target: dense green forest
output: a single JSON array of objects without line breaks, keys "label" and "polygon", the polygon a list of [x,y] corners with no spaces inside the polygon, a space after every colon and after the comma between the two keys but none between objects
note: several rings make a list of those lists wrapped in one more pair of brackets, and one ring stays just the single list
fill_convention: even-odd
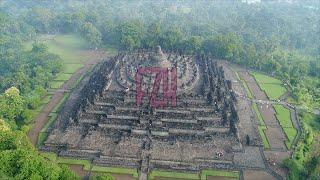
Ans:
[{"label": "dense green forest", "polygon": [[[88,41],[92,49],[102,48],[106,46],[112,46],[124,51],[128,51],[143,48],[152,48],[159,44],[165,51],[172,51],[189,54],[206,54],[218,59],[224,59],[242,66],[258,70],[281,79],[292,93],[292,103],[309,110],[320,107],[320,2],[315,0],[286,3],[267,1],[259,3],[248,4],[237,0],[231,1],[177,1],[109,0],[105,1],[95,0],[88,1],[72,0],[64,1],[60,0],[48,1],[2,0],[0,6],[0,116],[3,120],[1,130],[10,126],[9,130],[1,131],[1,163],[16,161],[23,161],[23,158],[29,158],[41,168],[22,169],[30,164],[16,165],[17,170],[7,171],[9,164],[0,168],[0,175],[4,177],[16,177],[21,179],[30,175],[48,178],[54,175],[54,179],[75,177],[63,167],[53,165],[52,174],[43,174],[44,160],[37,156],[34,150],[27,143],[17,144],[19,140],[26,141],[25,136],[22,132],[24,127],[32,121],[32,110],[37,108],[50,80],[61,71],[62,63],[60,57],[50,53],[45,45],[36,41],[36,37],[41,34],[60,34],[75,33],[80,35]],[[27,51],[22,48],[25,41],[34,41],[32,50]],[[288,167],[298,165],[287,162]]]},{"label": "dense green forest", "polygon": [[3,3],[3,9],[10,14],[14,14],[14,18],[21,20],[27,24],[18,30],[28,33],[27,37],[32,37],[36,33],[79,33],[89,41],[92,48],[110,44],[122,50],[131,50],[139,48],[151,48],[159,44],[166,50],[187,53],[203,53],[210,54],[216,58],[223,59],[265,72],[281,78],[290,88],[293,92],[295,102],[305,107],[320,107],[319,86],[320,66],[319,62],[320,50],[319,39],[320,30],[319,5],[319,1],[304,1],[300,3],[268,3],[248,4],[237,1],[198,2],[188,1],[160,1],[156,2],[132,1],[56,1],[52,2],[44,1],[9,1]]}]

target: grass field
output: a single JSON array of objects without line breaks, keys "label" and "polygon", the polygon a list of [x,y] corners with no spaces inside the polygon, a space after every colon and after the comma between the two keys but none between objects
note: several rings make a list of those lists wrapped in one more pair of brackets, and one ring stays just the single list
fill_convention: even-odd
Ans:
[{"label": "grass field", "polygon": [[258,128],[260,136],[261,136],[264,147],[266,149],[270,148],[270,145],[266,135],[264,131],[266,129],[266,125],[260,112],[256,103],[252,103],[252,107],[259,121],[259,124]]},{"label": "grass field", "polygon": [[[259,126],[258,127],[260,136],[261,136],[263,143],[265,149],[271,148],[268,140],[266,136],[264,131],[266,128],[266,126],[262,116],[260,112],[256,103],[252,103],[252,108],[259,122]],[[234,71],[238,80],[241,81],[242,84],[246,92],[248,98],[253,99],[253,95],[249,87],[244,79],[242,79],[236,71]]]},{"label": "grass field", "polygon": [[225,177],[235,179],[239,179],[240,175],[238,171],[230,171],[214,170],[202,170],[201,175],[201,180],[206,180],[208,176],[219,177]]},{"label": "grass field", "polygon": [[255,72],[251,72],[261,89],[266,93],[270,100],[276,100],[280,98],[287,90],[286,89],[283,85],[283,83],[279,80],[269,76],[267,76],[263,74]]},{"label": "grass field", "polygon": [[269,149],[270,147],[270,145],[267,137],[264,131],[266,128],[266,126],[259,126],[258,128],[260,136],[261,136],[263,144],[265,149]]},{"label": "grass field", "polygon": [[297,134],[297,130],[294,128],[292,123],[290,111],[286,108],[281,105],[273,105],[274,108],[276,112],[276,116],[288,140],[285,142],[288,149],[291,149],[292,144]]},{"label": "grass field", "polygon": [[63,81],[58,81],[52,80],[54,81],[50,82],[50,85],[49,85],[51,89],[60,89],[65,82]]},{"label": "grass field", "polygon": [[149,178],[148,179],[152,180],[156,178],[156,177],[171,178],[188,179],[198,180],[199,179],[199,175],[194,173],[177,172],[172,171],[158,170],[154,170],[149,174]]},{"label": "grass field", "polygon": [[293,124],[292,124],[290,111],[286,108],[281,105],[273,105],[274,108],[276,112],[276,116],[279,121],[280,124],[282,128],[293,128]]},{"label": "grass field", "polygon": [[87,171],[97,172],[102,173],[108,173],[123,174],[127,174],[131,175],[136,178],[138,178],[138,173],[136,169],[129,168],[111,167],[105,167],[93,165],[87,160],[82,160],[67,158],[58,157],[55,153],[51,153],[45,152],[47,153],[41,153],[41,155],[47,159],[56,162],[60,164],[75,165],[82,165],[84,170]]},{"label": "grass field", "polygon": [[59,158],[61,157],[57,158],[57,163],[61,164],[76,165],[83,165],[83,169],[87,171],[90,171],[91,167],[91,163],[87,160],[70,159],[68,158]]},{"label": "grass field", "polygon": [[83,65],[87,59],[79,53],[82,49],[83,50],[87,49],[87,45],[86,41],[78,36],[74,35],[57,35],[50,39],[47,39],[45,42],[49,48],[49,52],[59,55],[63,61],[63,73],[72,74],[76,72],[79,68],[83,67]]},{"label": "grass field", "polygon": [[252,103],[252,106],[255,113],[256,114],[259,121],[259,125],[262,126],[266,126],[262,116],[260,112],[256,103]]},{"label": "grass field", "polygon": [[54,80],[55,81],[65,81],[69,80],[72,75],[72,74],[71,74],[62,73],[58,74]]},{"label": "grass field", "polygon": [[[60,164],[77,165],[83,165],[83,170],[88,171],[91,169],[92,172],[104,173],[115,174],[127,174],[131,175],[135,178],[138,178],[139,175],[137,169],[128,168],[114,167],[106,167],[93,165],[87,160],[82,160],[66,158],[59,157],[54,153],[45,152],[40,155],[47,159]],[[200,179],[203,180],[207,180],[208,175],[209,176],[216,177],[223,177],[233,179],[239,179],[240,175],[238,171],[229,171],[210,169],[206,169],[208,170],[202,170],[200,174],[196,173],[182,172],[162,170],[153,170],[149,175],[149,179],[151,180],[156,178],[157,177],[165,178],[188,179],[192,179],[196,180]]]},{"label": "grass field", "polygon": [[136,178],[138,178],[139,174],[138,176],[138,171],[136,169],[128,168],[112,167],[93,166],[92,169],[92,171],[97,172],[107,173],[124,174],[129,174]]},{"label": "grass field", "polygon": [[[87,44],[87,42],[82,38],[76,35],[69,34],[67,35],[43,35],[38,38],[39,41],[42,42],[48,46],[48,48],[49,52],[54,54],[59,55],[63,62],[63,68],[62,73],[58,75],[56,80],[60,81],[64,81],[68,80],[71,76],[72,75],[65,75],[68,74],[72,74],[76,72],[79,68],[82,68],[88,57],[83,56],[80,52],[88,49]],[[31,50],[33,42],[28,42],[23,46],[27,50]]]},{"label": "grass field", "polygon": [[152,180],[156,178],[156,177],[163,178],[183,179],[189,179],[196,180],[200,179],[203,180],[207,180],[208,176],[217,177],[224,177],[230,179],[239,179],[240,176],[238,171],[232,171],[216,170],[212,169],[214,170],[206,169],[208,170],[202,170],[200,174],[195,173],[183,172],[172,171],[162,170],[154,170],[149,174],[149,178],[148,179]]}]

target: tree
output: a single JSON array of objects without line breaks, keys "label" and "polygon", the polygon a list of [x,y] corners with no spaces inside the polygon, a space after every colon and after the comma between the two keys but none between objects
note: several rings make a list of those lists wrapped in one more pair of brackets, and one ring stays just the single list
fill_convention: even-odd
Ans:
[{"label": "tree", "polygon": [[93,48],[97,49],[97,47],[101,44],[102,40],[102,36],[100,32],[92,23],[88,22],[85,22],[82,27],[81,32],[84,37],[89,43],[90,47]]},{"label": "tree", "polygon": [[290,180],[295,180],[304,179],[304,178],[306,174],[305,168],[295,160],[293,159],[287,159],[283,161],[283,165],[288,168],[289,172],[288,177]]},{"label": "tree", "polygon": [[93,180],[114,180],[114,177],[108,174],[103,174],[105,175],[101,175],[95,176],[92,178],[90,179]]},{"label": "tree", "polygon": [[35,28],[36,32],[43,33],[49,33],[51,29],[51,25],[53,20],[54,20],[54,15],[49,9],[45,8],[35,8],[28,12],[25,18],[26,22],[27,22]]},{"label": "tree", "polygon": [[161,28],[159,23],[153,23],[148,26],[146,35],[143,39],[142,41],[144,49],[145,48],[153,48],[158,45],[159,45],[159,37],[161,32]]},{"label": "tree", "polygon": [[116,36],[119,40],[120,44],[119,43],[120,49],[127,50],[132,50],[141,46],[142,34],[142,30],[140,22],[129,22],[121,24],[116,28],[118,32]]},{"label": "tree", "polygon": [[171,50],[178,49],[179,46],[182,39],[182,34],[180,30],[178,29],[172,29],[174,30],[169,30],[165,32],[161,35],[160,40],[161,47],[165,48],[163,49]]},{"label": "tree", "polygon": [[309,71],[311,76],[320,77],[320,58],[316,59],[318,60],[310,61],[309,66]]},{"label": "tree", "polygon": [[193,36],[184,41],[183,42],[182,44],[183,50],[185,53],[192,54],[198,52],[200,50],[202,42],[202,40],[200,36]]},{"label": "tree", "polygon": [[7,89],[4,94],[0,96],[0,115],[5,118],[11,121],[13,121],[23,112],[24,106],[24,101],[22,97],[20,96],[20,92],[16,87],[12,87],[8,89]]},{"label": "tree", "polygon": [[6,124],[4,121],[0,121],[0,177],[3,177],[15,179],[51,179],[56,180],[60,179],[67,180],[80,179],[65,166],[60,166],[54,162],[50,160],[46,160],[41,156],[38,153],[30,143],[25,133],[20,131],[12,131],[10,128],[9,131]]}]

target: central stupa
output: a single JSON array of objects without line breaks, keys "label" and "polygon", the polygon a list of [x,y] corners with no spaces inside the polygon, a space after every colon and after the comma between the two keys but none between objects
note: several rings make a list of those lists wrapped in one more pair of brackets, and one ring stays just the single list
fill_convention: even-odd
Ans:
[{"label": "central stupa", "polygon": [[172,66],[171,62],[168,60],[168,56],[164,53],[162,51],[160,46],[158,46],[155,48],[155,52],[154,54],[149,60],[148,64],[149,66],[158,67],[171,68]]}]

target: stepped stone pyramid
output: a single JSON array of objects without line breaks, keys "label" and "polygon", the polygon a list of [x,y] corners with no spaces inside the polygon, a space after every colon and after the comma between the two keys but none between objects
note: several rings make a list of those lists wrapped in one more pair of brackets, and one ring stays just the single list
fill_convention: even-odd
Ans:
[{"label": "stepped stone pyramid", "polygon": [[[179,55],[175,53],[163,53],[159,45],[155,50],[143,50],[127,53],[121,53],[114,57],[107,60],[98,66],[90,76],[85,78],[77,89],[73,92],[63,108],[44,145],[43,150],[56,152],[61,156],[92,160],[93,164],[105,166],[115,166],[137,168],[140,172],[147,173],[156,168],[186,170],[196,171],[205,168],[220,168],[233,169],[232,161],[234,153],[241,150],[241,146],[238,136],[238,115],[234,103],[236,99],[232,89],[231,82],[225,79],[223,68],[218,66],[216,62],[208,57],[201,55]],[[177,67],[177,78],[176,107],[169,106],[161,108],[154,108],[150,106],[150,97],[144,97],[142,106],[136,106],[136,83],[135,78],[138,67],[153,66],[170,68]],[[143,76],[142,86],[146,89],[152,89],[154,82],[154,76]]]}]

